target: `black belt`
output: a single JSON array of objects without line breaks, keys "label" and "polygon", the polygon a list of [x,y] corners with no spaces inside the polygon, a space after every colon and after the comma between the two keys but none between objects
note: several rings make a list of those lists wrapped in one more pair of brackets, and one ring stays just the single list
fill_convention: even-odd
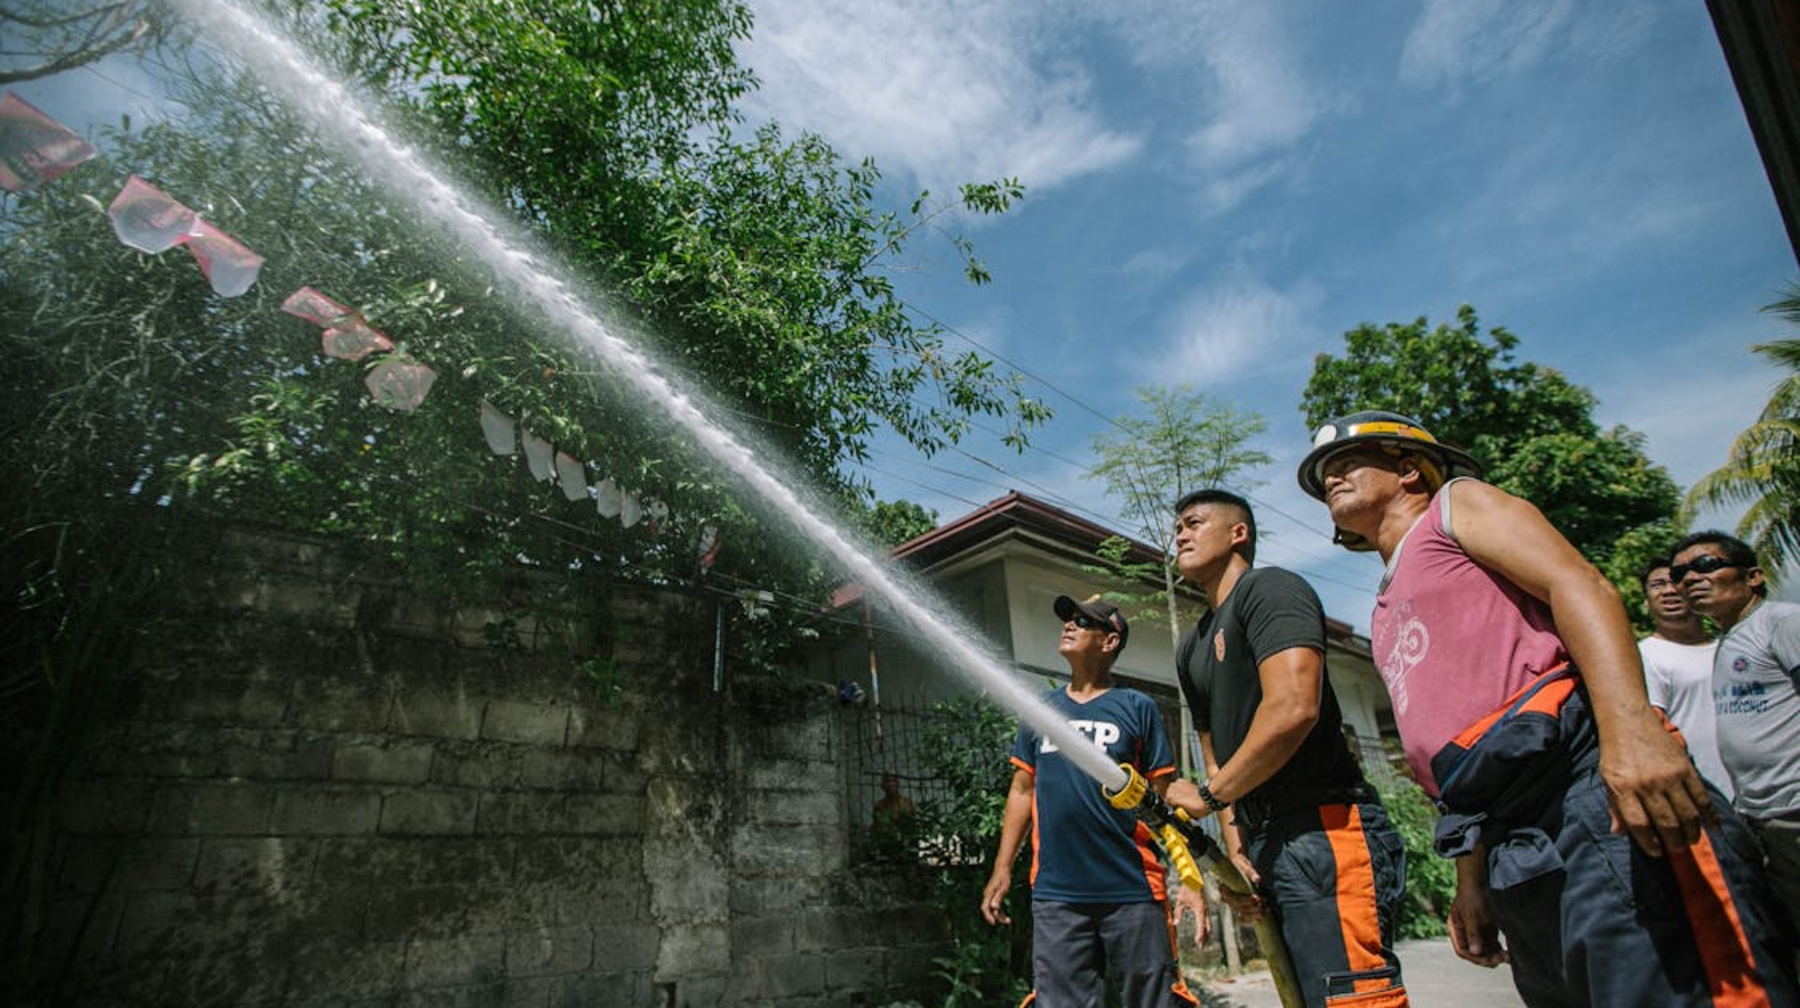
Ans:
[{"label": "black belt", "polygon": [[1297,798],[1286,794],[1280,802],[1266,799],[1254,794],[1244,796],[1233,803],[1235,825],[1252,828],[1265,826],[1283,817],[1303,812],[1309,812],[1325,805],[1351,805],[1378,800],[1378,793],[1365,782],[1346,789]]}]

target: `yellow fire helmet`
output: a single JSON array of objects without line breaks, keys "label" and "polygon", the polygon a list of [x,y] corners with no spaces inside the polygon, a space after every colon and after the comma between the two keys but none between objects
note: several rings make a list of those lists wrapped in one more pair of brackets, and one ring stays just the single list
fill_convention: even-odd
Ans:
[{"label": "yellow fire helmet", "polygon": [[[1301,462],[1297,476],[1301,488],[1315,499],[1324,500],[1325,494],[1321,470],[1330,459],[1345,450],[1363,445],[1374,445],[1392,456],[1412,455],[1419,459],[1421,470],[1433,491],[1456,476],[1481,476],[1481,466],[1468,453],[1457,447],[1440,442],[1416,420],[1401,414],[1383,411],[1359,411],[1329,421],[1321,426],[1314,435],[1312,449]],[[1333,540],[1353,551],[1367,551],[1375,548],[1362,536],[1338,528]]]}]

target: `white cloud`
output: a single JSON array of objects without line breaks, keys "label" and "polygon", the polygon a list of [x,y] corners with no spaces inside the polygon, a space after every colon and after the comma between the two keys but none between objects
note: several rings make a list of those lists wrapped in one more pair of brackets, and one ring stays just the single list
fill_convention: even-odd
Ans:
[{"label": "white cloud", "polygon": [[1037,5],[995,3],[963,7],[941,0],[904,4],[827,0],[781,0],[758,4],[753,39],[743,48],[740,58],[758,74],[763,88],[747,103],[753,115],[774,118],[790,131],[816,131],[848,158],[874,157],[887,172],[906,172],[921,185],[944,192],[957,183],[1017,175],[1031,189],[1049,189],[1069,179],[1115,166],[1139,153],[1141,138],[1106,121],[1096,105],[1093,83],[1082,66],[1032,42],[1046,37]]},{"label": "white cloud", "polygon": [[1258,277],[1231,271],[1214,285],[1195,292],[1173,309],[1168,327],[1172,334],[1165,350],[1147,355],[1144,372],[1162,382],[1188,382],[1203,390],[1221,387],[1221,383],[1282,362],[1282,354],[1291,354],[1293,346],[1318,345],[1317,327],[1307,318],[1320,301],[1321,292],[1312,285],[1303,283],[1288,291],[1274,288]]},{"label": "white cloud", "polygon": [[[1101,7],[1060,7],[1033,0],[991,0],[974,6],[934,0],[903,4],[850,0],[762,0],[753,37],[740,54],[763,83],[747,104],[753,115],[821,134],[848,157],[871,155],[887,170],[903,172],[935,191],[965,181],[1017,175],[1034,192],[1146,158],[1177,157],[1208,211],[1225,210],[1296,169],[1295,151],[1332,104],[1309,76],[1309,63],[1276,12],[1261,5],[1214,3],[1167,5],[1126,0]],[[1131,83],[1155,93],[1127,107],[1105,107],[1095,75],[1122,68],[1097,61],[1116,44],[1123,48]]]},{"label": "white cloud", "polygon": [[1125,40],[1141,70],[1180,81],[1182,103],[1161,111],[1177,120],[1181,146],[1189,158],[1203,206],[1210,211],[1230,209],[1266,185],[1291,173],[1300,160],[1291,155],[1334,103],[1312,79],[1309,61],[1275,8],[1265,4],[1205,3],[1142,6],[1123,3],[1109,8],[1111,25]]},{"label": "white cloud", "polygon": [[1621,4],[1610,10],[1597,5],[1582,5],[1573,0],[1425,0],[1424,9],[1405,42],[1399,68],[1402,81],[1422,87],[1477,85],[1527,71],[1566,49],[1589,61],[1603,60],[1639,45],[1646,37],[1657,14],[1646,4]]},{"label": "white cloud", "polygon": [[1596,413],[1603,423],[1619,422],[1647,435],[1649,457],[1665,466],[1684,488],[1725,462],[1734,437],[1755,422],[1782,374],[1746,348],[1749,343],[1768,337],[1767,320],[1753,319],[1684,341],[1671,341],[1627,359],[1593,383],[1601,404]]}]

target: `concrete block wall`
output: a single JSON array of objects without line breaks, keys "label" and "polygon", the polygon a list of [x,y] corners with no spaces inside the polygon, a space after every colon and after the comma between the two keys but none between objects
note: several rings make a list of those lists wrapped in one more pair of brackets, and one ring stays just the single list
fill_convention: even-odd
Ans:
[{"label": "concrete block wall", "polygon": [[82,1005],[381,1006],[442,1005],[798,1008],[803,1005],[876,1005],[921,991],[944,938],[920,877],[850,873],[837,707],[827,687],[729,675],[725,693],[712,692],[710,603],[673,595],[619,594],[603,622],[631,629],[608,647],[632,690],[617,709],[601,705],[564,649],[489,650],[484,627],[506,609],[503,598],[466,606],[424,605],[380,569],[325,543],[233,534],[218,553],[197,561],[148,637],[116,718],[105,725],[57,817],[49,894],[27,1002]]}]

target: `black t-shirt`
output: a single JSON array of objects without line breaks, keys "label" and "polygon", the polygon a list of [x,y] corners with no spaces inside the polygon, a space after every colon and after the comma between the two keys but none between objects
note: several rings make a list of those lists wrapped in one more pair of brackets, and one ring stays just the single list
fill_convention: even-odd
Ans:
[{"label": "black t-shirt", "polygon": [[[1217,611],[1209,612],[1183,640],[1177,654],[1178,678],[1198,731],[1211,733],[1215,757],[1222,767],[1243,742],[1262,696],[1258,667],[1264,659],[1292,647],[1307,647],[1325,654],[1324,612],[1315,591],[1299,576],[1278,568],[1256,568],[1243,574]],[[1360,769],[1342,734],[1342,715],[1326,671],[1322,670],[1322,694],[1318,721],[1294,755],[1275,775],[1248,795],[1246,807],[1267,814],[1321,804],[1359,800],[1368,792]]]}]

